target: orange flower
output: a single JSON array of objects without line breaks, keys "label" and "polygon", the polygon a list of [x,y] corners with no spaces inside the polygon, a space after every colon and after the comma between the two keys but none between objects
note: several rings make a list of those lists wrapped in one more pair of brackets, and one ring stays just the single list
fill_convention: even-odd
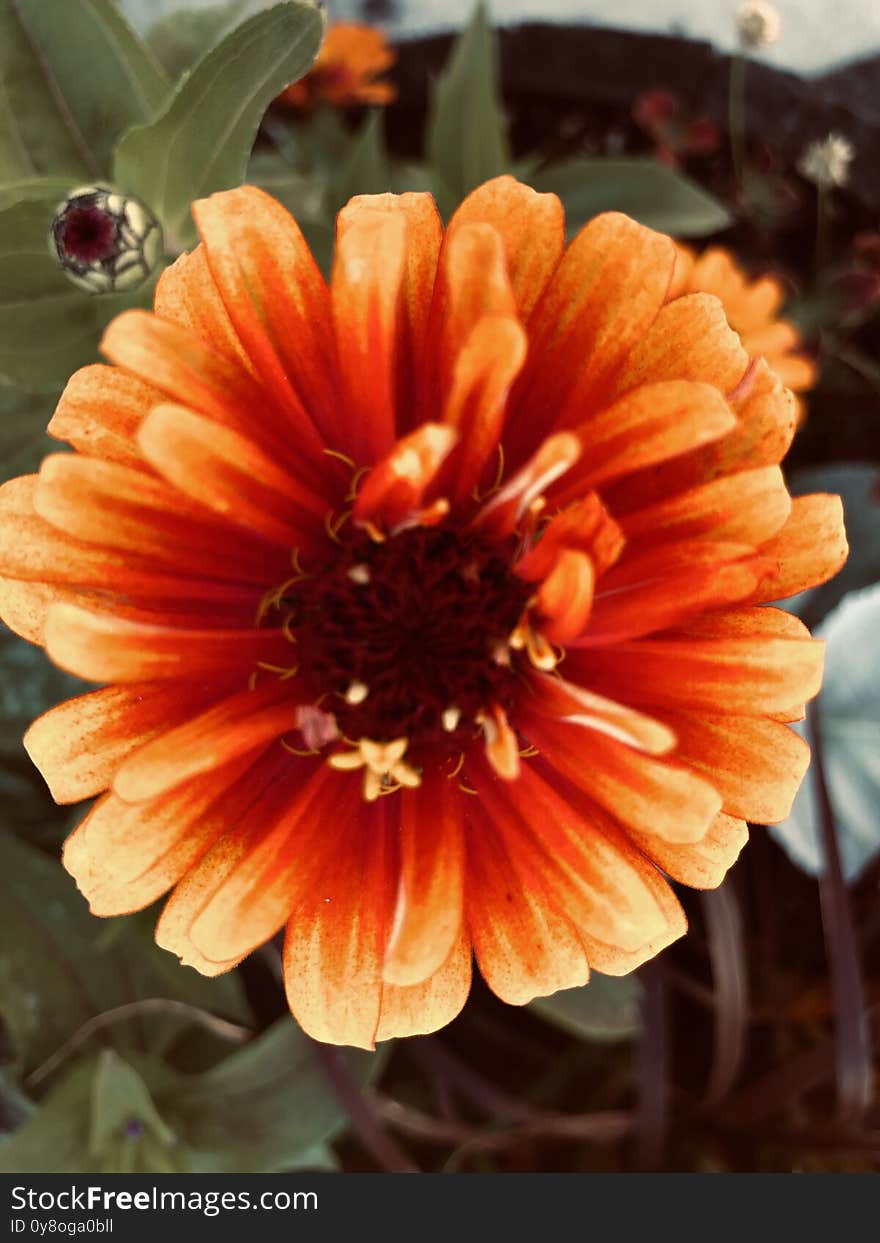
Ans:
[{"label": "orange flower", "polygon": [[[711,247],[698,256],[688,247],[677,243],[677,258],[672,290],[673,296],[701,292],[713,294],[722,302],[730,326],[740,334],[744,347],[751,356],[763,356],[785,385],[797,395],[814,387],[817,376],[816,364],[802,352],[803,344],[799,331],[791,322],[778,315],[785,298],[784,287],[778,279],[770,276],[749,279],[729,251],[719,247]],[[803,416],[804,402],[798,397],[796,403],[799,423]]]},{"label": "orange flower", "polygon": [[285,975],[290,1007],[306,1031],[321,1040],[357,1045],[438,1028],[457,1014],[469,991],[472,949],[490,987],[512,1004],[586,982],[590,969],[626,974],[685,932],[685,916],[665,877],[696,887],[716,887],[746,841],[746,822],[784,819],[807,763],[808,748],[787,726],[819,688],[823,651],[794,616],[763,605],[830,577],[846,555],[839,500],[823,495],[790,499],[778,465],[794,433],[793,399],[763,360],[750,358],[711,295],[667,297],[675,256],[673,242],[616,213],[596,217],[565,250],[561,202],[503,177],[472,193],[444,231],[430,196],[355,197],[339,215],[335,264],[328,289],[290,215],[250,186],[213,196],[193,207],[203,243],[164,272],[152,313],[128,310],[110,324],[102,348],[113,365],[90,365],[72,376],[49,428],[75,448],[2,488],[2,615],[68,671],[105,685],[47,713],[30,728],[25,744],[61,803],[103,794],[66,843],[65,864],[99,916],[134,911],[171,889],[156,940],[207,975],[227,970],[286,925]]},{"label": "orange flower", "polygon": [[396,99],[396,89],[390,82],[375,80],[394,65],[396,56],[382,32],[369,26],[356,23],[338,23],[328,27],[322,47],[312,68],[302,79],[288,87],[279,98],[296,108],[307,109],[322,101],[337,107],[367,104],[386,105]]}]

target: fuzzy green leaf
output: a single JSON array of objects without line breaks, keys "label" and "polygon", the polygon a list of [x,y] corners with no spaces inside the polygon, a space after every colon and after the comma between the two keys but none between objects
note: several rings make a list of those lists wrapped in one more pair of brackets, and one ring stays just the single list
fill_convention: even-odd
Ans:
[{"label": "fuzzy green leaf", "polygon": [[430,164],[436,176],[436,196],[442,211],[448,215],[469,192],[484,182],[509,170],[510,160],[505,121],[501,107],[496,39],[484,4],[480,2],[468,27],[463,31],[443,72],[438,78],[430,102],[426,145]]},{"label": "fuzzy green leaf", "polygon": [[308,0],[285,0],[242,24],[205,56],[181,82],[163,113],[150,125],[134,127],[122,140],[116,154],[115,179],[121,187],[142,197],[161,218],[171,241],[185,246],[195,239],[189,211],[192,200],[241,184],[263,112],[279,92],[308,69],[317,54],[324,24],[318,10]]},{"label": "fuzzy green leaf", "polygon": [[547,167],[531,178],[535,189],[557,193],[565,205],[567,226],[570,232],[579,228],[595,215],[607,211],[623,212],[648,227],[680,237],[700,237],[726,229],[732,222],[731,214],[724,205],[683,175],[651,159],[577,158]]}]

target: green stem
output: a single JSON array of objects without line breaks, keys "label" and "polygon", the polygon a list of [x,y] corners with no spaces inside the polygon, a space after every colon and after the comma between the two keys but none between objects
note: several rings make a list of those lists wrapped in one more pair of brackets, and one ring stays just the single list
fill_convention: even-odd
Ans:
[{"label": "green stem", "polygon": [[742,187],[746,161],[747,116],[746,111],[746,73],[747,59],[739,53],[735,53],[730,60],[728,113],[731,156],[735,180],[738,186]]},{"label": "green stem", "polygon": [[814,280],[818,280],[822,272],[828,250],[828,238],[830,221],[829,206],[829,187],[820,183],[817,187],[816,214],[816,232],[813,262]]}]

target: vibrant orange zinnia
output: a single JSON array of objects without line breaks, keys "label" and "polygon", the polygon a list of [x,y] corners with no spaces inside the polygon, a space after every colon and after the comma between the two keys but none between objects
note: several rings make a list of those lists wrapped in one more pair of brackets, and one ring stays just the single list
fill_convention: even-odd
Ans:
[{"label": "vibrant orange zinnia", "polygon": [[513,1004],[587,981],[589,969],[626,974],[684,932],[686,919],[666,877],[697,887],[716,887],[746,841],[746,822],[784,819],[808,761],[808,748],[787,726],[819,688],[823,650],[794,616],[762,604],[828,578],[846,555],[839,499],[821,494],[791,500],[778,465],[794,433],[793,399],[762,359],[751,359],[712,295],[669,296],[674,243],[617,213],[596,217],[566,249],[561,202],[503,177],[472,193],[444,231],[430,196],[355,197],[340,214],[329,289],[289,214],[250,186],[213,196],[193,207],[203,243],[164,272],[152,313],[128,310],[109,326],[102,348],[114,366],[90,365],[72,376],[49,429],[74,447],[2,489],[2,613],[70,672],[107,685],[48,712],[29,729],[25,744],[61,803],[104,793],[66,843],[65,863],[98,915],[132,912],[174,888],[156,928],[159,943],[208,975],[226,970],[287,925],[284,969],[290,1008],[317,1039],[356,1045],[439,1028],[457,1014],[469,992],[472,952],[493,991]]},{"label": "vibrant orange zinnia", "polygon": [[390,82],[376,80],[394,65],[396,56],[383,33],[372,27],[356,23],[339,23],[330,26],[313,67],[302,79],[288,87],[282,94],[281,99],[298,108],[309,108],[322,101],[338,107],[366,104],[385,105],[396,99],[396,90]]},{"label": "vibrant orange zinnia", "polygon": [[[762,356],[788,388],[797,395],[808,390],[816,383],[817,371],[815,362],[804,354],[802,337],[795,325],[780,316],[779,312],[785,300],[785,289],[780,279],[767,275],[750,280],[730,252],[720,247],[710,247],[698,256],[688,247],[678,243],[676,265],[671,292],[673,296],[702,292],[715,295],[723,304],[729,325],[740,335],[744,347],[751,356]],[[803,417],[804,405],[799,396],[796,401],[798,421]]]}]

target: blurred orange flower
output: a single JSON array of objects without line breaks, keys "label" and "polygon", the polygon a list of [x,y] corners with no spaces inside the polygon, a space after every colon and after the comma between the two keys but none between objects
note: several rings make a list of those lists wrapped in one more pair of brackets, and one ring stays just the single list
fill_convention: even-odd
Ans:
[{"label": "blurred orange flower", "polygon": [[386,105],[396,99],[396,90],[391,82],[376,80],[394,65],[396,56],[383,33],[376,28],[356,23],[338,23],[328,27],[322,47],[312,68],[302,79],[288,87],[279,99],[299,109],[308,109],[321,101],[339,107],[367,104]]},{"label": "blurred orange flower", "polygon": [[784,819],[808,761],[808,747],[788,728],[820,686],[823,646],[773,601],[830,577],[846,557],[839,499],[826,495],[790,498],[778,465],[794,433],[793,399],[764,360],[751,358],[710,294],[667,296],[676,255],[672,241],[616,213],[594,218],[566,249],[561,202],[503,176],[472,193],[444,231],[433,200],[423,193],[354,198],[340,213],[329,288],[288,212],[259,190],[244,186],[193,205],[203,243],[162,274],[153,312],[127,311],[111,323],[102,346],[109,360],[72,376],[49,428],[73,447],[1,489],[3,618],[69,671],[105,685],[47,713],[28,730],[26,745],[60,803],[102,795],[66,843],[64,862],[99,916],[134,911],[173,889],[157,927],[157,942],[206,974],[224,972],[286,925],[284,968],[289,1005],[304,1029],[320,1040],[357,1045],[436,1029],[456,1016],[469,993],[472,951],[490,988],[511,1004],[586,982],[590,971],[626,974],[685,932],[685,917],[666,877],[699,888],[717,886],[747,840],[746,822]]},{"label": "blurred orange flower", "polygon": [[[751,356],[763,356],[785,385],[798,395],[812,388],[817,380],[817,364],[804,354],[802,337],[796,326],[778,314],[785,300],[784,286],[779,279],[769,276],[750,279],[730,252],[720,247],[710,247],[698,256],[689,247],[679,244],[672,291],[676,295],[698,292],[712,293],[722,302],[730,326],[740,334],[744,347]],[[799,422],[804,412],[804,400],[798,396],[797,403]]]}]

